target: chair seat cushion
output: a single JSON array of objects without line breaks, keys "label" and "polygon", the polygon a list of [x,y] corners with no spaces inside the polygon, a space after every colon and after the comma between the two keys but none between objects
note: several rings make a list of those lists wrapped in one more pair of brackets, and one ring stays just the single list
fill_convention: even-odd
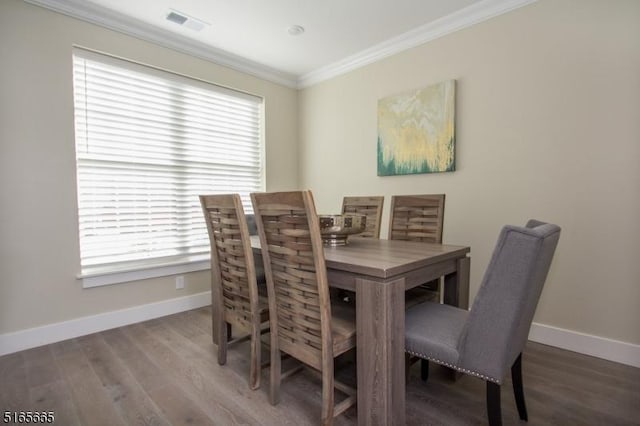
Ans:
[{"label": "chair seat cushion", "polygon": [[425,359],[430,359],[443,364],[457,365],[459,356],[458,343],[469,312],[452,306],[436,303],[426,302],[407,309],[405,321],[405,351]]}]

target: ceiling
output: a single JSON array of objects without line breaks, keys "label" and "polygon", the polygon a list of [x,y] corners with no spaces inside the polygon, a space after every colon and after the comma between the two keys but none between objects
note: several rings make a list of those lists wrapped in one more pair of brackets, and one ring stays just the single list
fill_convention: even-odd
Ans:
[{"label": "ceiling", "polygon": [[[529,3],[535,0],[26,0],[26,1],[198,56],[292,87],[304,87],[350,70]],[[166,19],[171,10],[203,24],[203,29],[197,31]],[[304,32],[298,35],[289,35],[288,28],[294,25],[303,26]]]}]

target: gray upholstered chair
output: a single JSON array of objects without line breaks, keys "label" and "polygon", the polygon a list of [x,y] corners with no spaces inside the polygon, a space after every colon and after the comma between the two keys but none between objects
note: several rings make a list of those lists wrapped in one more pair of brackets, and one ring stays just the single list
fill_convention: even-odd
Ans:
[{"label": "gray upholstered chair", "polygon": [[[556,225],[530,220],[526,227],[506,226],[502,229],[492,257],[470,311],[463,310],[452,306],[427,302],[409,309],[406,314],[405,349],[407,353],[483,379],[487,382],[487,406],[489,422],[492,426],[501,424],[500,387],[509,369],[511,370],[514,392],[520,419],[527,421],[527,415],[522,383],[521,358],[533,317],[560,235],[560,228]],[[422,379],[427,380],[428,369],[423,371]]]}]

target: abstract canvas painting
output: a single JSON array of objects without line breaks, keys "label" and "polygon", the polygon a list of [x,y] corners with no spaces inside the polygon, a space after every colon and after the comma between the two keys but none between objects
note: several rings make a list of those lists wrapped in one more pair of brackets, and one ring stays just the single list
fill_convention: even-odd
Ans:
[{"label": "abstract canvas painting", "polygon": [[378,148],[377,162],[378,176],[386,176],[455,171],[455,80],[449,80],[413,92],[380,99],[378,103]]}]

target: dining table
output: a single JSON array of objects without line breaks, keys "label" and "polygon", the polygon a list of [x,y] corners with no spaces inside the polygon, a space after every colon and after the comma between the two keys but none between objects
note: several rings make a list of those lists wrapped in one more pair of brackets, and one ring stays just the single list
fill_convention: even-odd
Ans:
[{"label": "dining table", "polygon": [[[405,329],[405,291],[443,276],[443,302],[466,310],[468,306],[470,263],[470,248],[465,246],[355,237],[350,237],[346,246],[324,246],[324,253],[330,287],[353,291],[356,299],[357,367],[357,417],[359,425],[405,425],[406,414],[404,333]],[[258,236],[251,236],[252,249],[259,254],[260,244]]]}]

